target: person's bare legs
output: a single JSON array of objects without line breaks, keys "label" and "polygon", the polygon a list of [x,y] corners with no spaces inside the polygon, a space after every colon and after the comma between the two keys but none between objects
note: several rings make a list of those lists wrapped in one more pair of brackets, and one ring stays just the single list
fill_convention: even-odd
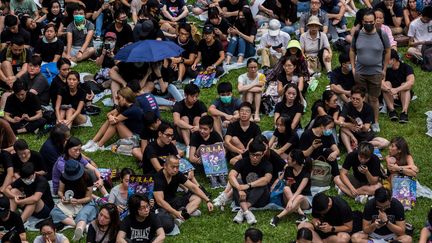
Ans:
[{"label": "person's bare legs", "polygon": [[110,126],[109,121],[105,121],[104,123],[95,135],[92,140],[97,143],[103,136],[107,131],[109,126]]},{"label": "person's bare legs", "polygon": [[[385,90],[382,90],[383,97],[386,103],[389,112],[394,110],[394,100],[393,95],[389,92]],[[384,83],[390,87],[392,87],[391,83],[387,81]]]},{"label": "person's bare legs", "polygon": [[368,243],[368,238],[369,238],[368,234],[367,234],[362,231],[359,232],[355,233],[354,233],[351,238],[351,241],[354,243]]},{"label": "person's bare legs", "polygon": [[376,137],[370,141],[368,142],[370,143],[375,147],[381,149],[386,148],[388,147],[390,143],[387,139],[380,137]]},{"label": "person's bare legs", "polygon": [[120,138],[129,138],[133,136],[133,133],[125,126],[123,122],[120,122],[116,124],[116,126],[117,132]]},{"label": "person's bare legs", "polygon": [[298,225],[297,229],[306,228],[310,229],[312,232],[313,239],[312,242],[317,243],[322,243],[323,241],[320,237],[315,231],[314,226],[313,227],[312,223],[308,222],[303,222]]},{"label": "person's bare legs", "polygon": [[179,63],[178,66],[178,76],[177,80],[183,81],[186,71],[186,67],[185,67],[184,63]]},{"label": "person's bare legs", "polygon": [[95,48],[93,47],[87,47],[86,50],[85,50],[80,58],[76,58],[76,62],[80,62],[88,59],[93,55],[95,54]]},{"label": "person's bare legs", "polygon": [[253,93],[254,99],[255,112],[255,116],[254,121],[256,122],[260,122],[260,113],[261,97],[262,93],[260,92],[255,92]]},{"label": "person's bare legs", "polygon": [[189,203],[187,204],[186,209],[189,214],[194,212],[194,211],[198,209],[201,202],[201,198],[196,195],[192,195],[189,199]]},{"label": "person's bare legs", "polygon": [[114,104],[117,105],[118,105],[118,102],[116,98],[117,96],[117,92],[121,89],[121,85],[117,82],[113,80],[112,79],[111,85],[112,99]]},{"label": "person's bare legs", "polygon": [[222,128],[223,130],[222,125],[222,120],[220,116],[212,116],[214,120],[214,123],[213,127],[216,132],[222,137],[223,137]]},{"label": "person's bare legs", "polygon": [[400,92],[400,97],[402,105],[402,112],[408,113],[408,110],[411,99],[411,94],[410,90],[406,90],[408,91],[404,91]]},{"label": "person's bare legs", "polygon": [[374,97],[370,95],[368,95],[368,100],[370,105],[372,106],[374,114],[375,121],[374,122],[378,124],[379,122],[379,104],[378,97]]},{"label": "person's bare legs", "polygon": [[28,205],[27,204],[21,214],[21,219],[25,222],[32,216],[34,212],[39,212],[43,209],[45,205],[43,201],[44,200],[40,200],[34,204]]},{"label": "person's bare legs", "polygon": [[13,93],[11,92],[6,92],[1,96],[0,105],[0,110],[4,110],[5,105],[8,97]]},{"label": "person's bare legs", "polygon": [[341,128],[341,135],[340,133],[341,140],[345,147],[348,153],[352,152],[353,150],[351,146],[351,136],[348,134],[351,133],[348,128]]},{"label": "person's bare legs", "polygon": [[1,69],[5,76],[8,77],[12,77],[14,76],[13,69],[12,65],[10,61],[3,61],[1,64]]},{"label": "person's bare legs", "polygon": [[[188,129],[178,128],[181,135],[186,146],[189,146],[190,142],[190,130]],[[181,116],[181,120],[187,123],[188,125],[189,123],[189,118],[187,116],[183,116],[182,118]]]},{"label": "person's bare legs", "polygon": [[326,48],[323,52],[323,59],[325,68],[327,72],[330,72],[332,70],[331,67],[331,62],[332,56],[328,50]]},{"label": "person's bare legs", "polygon": [[367,185],[360,187],[356,189],[359,194],[362,195],[374,195],[375,191],[379,188],[383,186],[382,185],[381,183],[378,183],[374,185]]}]

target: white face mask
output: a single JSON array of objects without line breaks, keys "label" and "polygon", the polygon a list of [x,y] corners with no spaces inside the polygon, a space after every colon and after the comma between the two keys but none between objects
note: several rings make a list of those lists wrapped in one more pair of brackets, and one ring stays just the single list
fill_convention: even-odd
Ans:
[{"label": "white face mask", "polygon": [[28,178],[26,179],[22,178],[23,183],[27,185],[31,185],[35,180],[34,176],[33,178]]}]

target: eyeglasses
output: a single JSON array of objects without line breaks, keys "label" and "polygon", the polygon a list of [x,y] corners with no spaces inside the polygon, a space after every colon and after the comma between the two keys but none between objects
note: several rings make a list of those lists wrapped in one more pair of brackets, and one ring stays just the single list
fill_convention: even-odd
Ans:
[{"label": "eyeglasses", "polygon": [[251,110],[247,109],[240,109],[240,111],[238,112],[243,113],[251,113]]},{"label": "eyeglasses", "polygon": [[174,134],[168,134],[164,133],[162,134],[168,138],[173,138],[174,136]]},{"label": "eyeglasses", "polygon": [[250,156],[256,158],[263,156],[263,153],[251,153]]}]

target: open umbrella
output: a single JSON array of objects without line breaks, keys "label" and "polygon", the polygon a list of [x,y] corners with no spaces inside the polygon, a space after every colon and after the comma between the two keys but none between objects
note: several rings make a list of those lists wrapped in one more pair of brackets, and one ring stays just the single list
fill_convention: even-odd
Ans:
[{"label": "open umbrella", "polygon": [[179,56],[184,50],[173,42],[169,41],[147,40],[143,40],[121,48],[115,56],[114,59],[124,62],[155,62],[160,61],[166,58]]}]

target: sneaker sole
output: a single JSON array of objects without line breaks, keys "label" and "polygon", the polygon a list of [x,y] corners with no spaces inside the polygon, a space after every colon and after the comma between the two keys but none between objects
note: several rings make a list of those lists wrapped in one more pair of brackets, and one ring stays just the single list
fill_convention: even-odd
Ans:
[{"label": "sneaker sole", "polygon": [[390,117],[390,120],[394,122],[398,121],[400,119],[397,117]]},{"label": "sneaker sole", "polygon": [[409,122],[405,120],[399,120],[399,123],[404,124]]}]

